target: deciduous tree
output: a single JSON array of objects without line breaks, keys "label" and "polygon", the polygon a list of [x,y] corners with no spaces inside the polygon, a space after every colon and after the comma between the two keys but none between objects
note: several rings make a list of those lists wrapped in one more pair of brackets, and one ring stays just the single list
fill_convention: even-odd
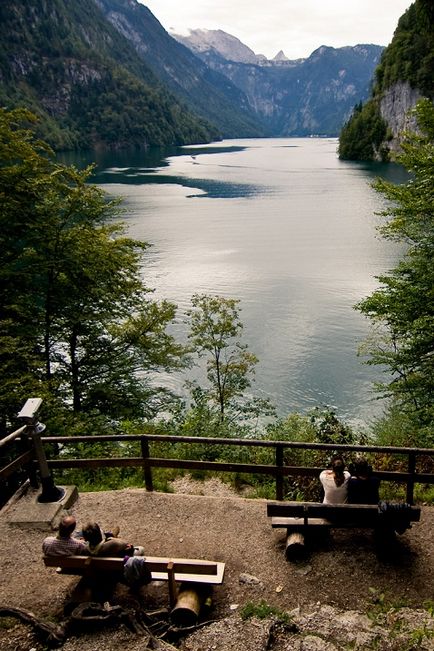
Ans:
[{"label": "deciduous tree", "polygon": [[229,416],[241,419],[255,416],[273,411],[268,401],[255,398],[247,399],[245,392],[251,385],[257,358],[240,339],[244,327],[239,317],[238,300],[202,294],[192,296],[192,308],[189,312],[191,332],[189,336],[195,349],[200,356],[206,356],[206,373],[209,384],[206,393],[209,401],[217,407],[220,421],[226,421]]},{"label": "deciduous tree", "polygon": [[114,221],[120,214],[119,202],[109,200],[101,189],[89,183],[90,169],[82,171],[57,163],[46,145],[36,139],[31,129],[22,128],[24,122],[31,123],[34,118],[29,112],[0,110],[0,199],[2,256],[0,306],[0,360],[4,382],[0,400],[1,412],[12,416],[31,389],[77,412],[96,409],[112,418],[128,415],[151,416],[157,408],[155,401],[158,390],[149,379],[149,372],[176,367],[182,363],[183,350],[165,330],[175,315],[175,306],[167,302],[156,303],[141,279],[140,267],[145,244],[127,237],[121,224]]},{"label": "deciduous tree", "polygon": [[371,364],[385,365],[392,374],[391,382],[381,385],[381,390],[403,409],[413,414],[420,426],[432,425],[434,414],[434,271],[433,263],[434,251],[434,106],[429,100],[422,100],[416,109],[419,126],[424,135],[408,134],[397,159],[411,174],[410,180],[401,186],[379,179],[374,185],[391,203],[384,213],[390,219],[380,229],[383,236],[401,243],[406,246],[406,252],[397,266],[388,273],[379,277],[380,287],[358,305],[358,309],[371,319],[377,330],[377,334],[367,346]]}]

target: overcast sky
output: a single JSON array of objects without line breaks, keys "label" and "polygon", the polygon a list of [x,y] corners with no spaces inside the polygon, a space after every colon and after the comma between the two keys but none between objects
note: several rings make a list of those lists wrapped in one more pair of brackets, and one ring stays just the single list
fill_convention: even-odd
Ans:
[{"label": "overcast sky", "polygon": [[366,43],[385,45],[390,43],[399,18],[411,4],[410,0],[139,0],[147,6],[168,32],[173,31],[184,34],[191,28],[220,29],[238,38],[258,54],[273,58],[279,50],[283,50],[287,57],[291,59],[307,56],[321,45],[337,47]]}]

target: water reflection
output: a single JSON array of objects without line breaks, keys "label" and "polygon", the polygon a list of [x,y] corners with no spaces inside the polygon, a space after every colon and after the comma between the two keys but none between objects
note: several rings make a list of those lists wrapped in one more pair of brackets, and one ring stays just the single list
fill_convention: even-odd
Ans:
[{"label": "water reflection", "polygon": [[207,179],[162,174],[156,169],[151,170],[140,168],[130,168],[118,169],[111,168],[100,172],[96,171],[93,175],[92,181],[100,185],[108,184],[141,185],[149,183],[159,185],[179,185],[183,187],[198,190],[196,192],[185,195],[190,198],[194,197],[199,198],[206,196],[210,198],[224,198],[251,197],[263,193],[265,189],[258,185],[234,183],[218,181]]},{"label": "water reflection", "polygon": [[[352,307],[377,286],[376,277],[395,265],[399,251],[395,245],[378,237],[376,227],[383,219],[377,216],[388,204],[370,186],[377,175],[397,183],[407,180],[406,172],[398,165],[354,163],[338,160],[336,153],[337,139],[244,139],[199,146],[143,152],[97,154],[94,179],[110,193],[125,196],[126,222],[132,237],[152,243],[142,270],[147,286],[155,288],[155,297],[169,299],[180,306],[174,332],[181,341],[186,339],[185,315],[193,293],[210,293],[239,299],[246,343],[259,359],[254,392],[272,399],[281,415],[323,403],[335,405],[342,417],[367,420],[380,409],[377,402],[372,402],[371,383],[383,379],[381,369],[362,365],[356,350],[368,331],[368,323]],[[166,378],[169,386],[181,392],[186,376],[179,375]],[[90,161],[91,155],[80,159],[81,167]]]}]

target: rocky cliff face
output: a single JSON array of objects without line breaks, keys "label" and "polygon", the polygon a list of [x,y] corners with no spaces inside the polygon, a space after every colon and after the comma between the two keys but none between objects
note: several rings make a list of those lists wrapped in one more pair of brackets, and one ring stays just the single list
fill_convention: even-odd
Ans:
[{"label": "rocky cliff face", "polygon": [[418,100],[422,98],[422,95],[418,89],[412,88],[408,82],[397,82],[385,91],[380,100],[380,110],[381,116],[387,124],[389,129],[393,136],[388,145],[390,151],[396,151],[399,149],[400,135],[403,131],[417,131],[417,126],[415,117],[412,111]]},{"label": "rocky cliff face", "polygon": [[[150,67],[159,79],[196,114],[207,120],[217,127],[223,137],[260,137],[266,135],[263,126],[252,111],[244,94],[225,77],[208,68],[198,56],[169,35],[148,8],[135,0],[94,0],[108,21],[129,41],[145,64]],[[196,41],[200,47],[202,30],[196,30]],[[241,50],[243,45],[239,42],[226,45]]]},{"label": "rocky cliff face", "polygon": [[204,41],[206,34],[201,34],[201,47],[199,51],[196,41],[184,36],[183,41],[213,70],[228,78],[246,96],[251,108],[266,126],[272,136],[338,135],[342,125],[349,116],[355,104],[365,99],[368,95],[373,72],[379,60],[383,47],[374,45],[360,45],[336,49],[322,45],[306,59],[288,60],[282,52],[274,59],[254,63],[236,61],[234,54],[229,61],[221,45],[222,41],[214,39],[206,45]]},{"label": "rocky cliff face", "polygon": [[[341,131],[339,149],[341,157],[350,160],[386,159],[390,154],[399,151],[402,133],[406,131],[417,131],[417,126],[411,110],[422,96],[434,100],[434,4],[432,0],[415,0],[400,18],[392,40],[383,53],[379,64],[375,70],[375,78],[370,98],[365,105],[357,109],[351,118]],[[361,140],[365,140],[363,146],[359,145]]]}]

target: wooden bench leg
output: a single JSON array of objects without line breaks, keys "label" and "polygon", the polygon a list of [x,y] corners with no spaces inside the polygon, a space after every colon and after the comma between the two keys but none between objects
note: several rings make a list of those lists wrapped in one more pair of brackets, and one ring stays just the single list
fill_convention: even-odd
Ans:
[{"label": "wooden bench leg", "polygon": [[176,584],[174,576],[174,566],[173,562],[169,562],[167,566],[168,582],[169,596],[169,600],[170,608],[173,608],[175,606],[177,598],[177,591]]}]

